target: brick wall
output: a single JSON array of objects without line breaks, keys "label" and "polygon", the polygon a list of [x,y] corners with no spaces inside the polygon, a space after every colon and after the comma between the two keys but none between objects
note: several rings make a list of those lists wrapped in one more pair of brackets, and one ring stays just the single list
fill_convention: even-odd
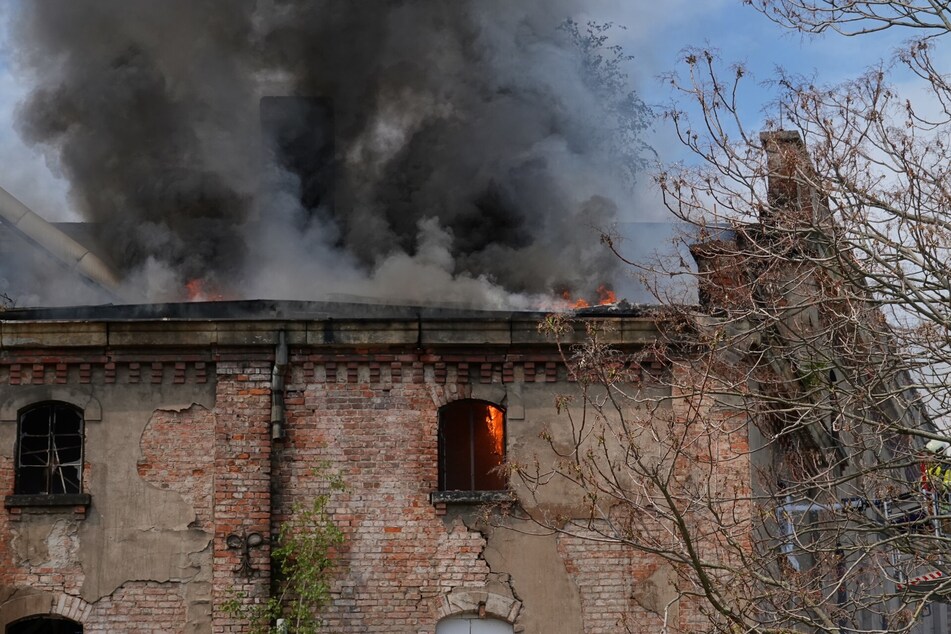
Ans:
[{"label": "brick wall", "polygon": [[[0,578],[4,584],[12,586],[18,582],[18,568],[15,563],[12,545],[11,513],[5,509],[0,514]],[[0,453],[0,491],[4,495],[12,493],[14,489],[14,473],[13,452],[11,448],[7,452]]]},{"label": "brick wall", "polygon": [[217,386],[214,437],[214,527],[212,589],[213,632],[247,632],[247,623],[226,614],[221,605],[235,595],[244,603],[253,604],[266,598],[269,587],[269,548],[267,544],[251,550],[251,562],[256,571],[251,579],[245,579],[234,572],[240,564],[240,551],[227,549],[226,536],[233,534],[242,537],[255,532],[267,537],[270,532],[271,505],[270,494],[271,445],[269,428],[271,363],[267,361],[250,361],[234,360],[217,363]]},{"label": "brick wall", "polygon": [[184,584],[179,583],[165,583],[138,581],[129,581],[110,595],[96,602],[92,607],[84,623],[84,634],[116,634],[120,633],[151,634],[181,634],[186,632],[186,608]]},{"label": "brick wall", "polygon": [[[74,557],[77,544],[76,533],[83,516],[67,508],[59,513],[38,518],[42,523],[42,539],[30,544],[24,543],[28,536],[23,526],[27,521],[19,509],[4,509],[0,514],[0,587],[27,587],[52,592],[78,593],[84,578],[83,570]],[[12,456],[0,456],[0,491],[5,495],[12,493],[14,488],[14,464]],[[25,562],[14,555],[16,546],[31,554]]]},{"label": "brick wall", "polygon": [[342,477],[346,490],[333,496],[329,511],[347,537],[338,559],[338,573],[326,619],[329,632],[403,632],[432,630],[440,596],[457,587],[483,587],[490,571],[481,556],[486,540],[458,521],[446,526],[428,499],[437,482],[436,407],[433,390],[440,392],[445,388],[421,383],[348,383],[345,374],[331,373],[329,382],[290,385],[292,396],[288,401],[287,439],[275,463],[281,495],[275,500],[278,517],[286,516],[296,502],[302,502],[326,490],[325,478],[313,475],[313,470],[325,462]]},{"label": "brick wall", "polygon": [[[66,397],[81,407],[90,394],[122,394],[125,389],[150,396],[140,400],[126,395],[120,408],[111,408],[109,425],[97,419],[86,423],[87,455],[83,473],[84,491],[88,493],[94,477],[132,463],[143,481],[156,488],[177,492],[196,513],[188,532],[194,542],[196,530],[210,530],[214,457],[213,412],[198,405],[177,410],[156,410],[146,424],[139,443],[123,446],[121,460],[116,447],[89,446],[122,434],[119,425],[126,424],[127,401],[132,403],[132,413],[139,421],[157,401],[152,394],[178,394],[178,386],[208,383],[208,354],[123,352],[104,354],[90,351],[22,350],[0,361],[0,401],[29,394],[30,402]],[[103,527],[105,508],[116,509],[100,491],[94,496],[88,513],[82,508],[13,508],[0,511],[0,597],[13,599],[0,606],[0,630],[10,620],[49,612],[82,621],[87,632],[193,632],[207,623],[203,561],[211,557],[197,552],[185,568],[186,581],[129,581],[92,604],[81,600],[93,559],[86,546],[85,565],[81,554],[85,538]],[[1,430],[5,445],[0,451],[0,496],[13,493],[14,470],[13,457],[16,434],[15,414],[8,413]],[[169,508],[139,506],[125,499],[119,513],[134,514],[128,517],[168,518]],[[141,575],[150,576],[151,554],[132,544],[128,558],[142,562]],[[99,536],[111,548],[123,548],[121,536]],[[188,397],[171,396],[170,403],[189,403]],[[93,454],[106,457],[96,462]],[[136,478],[134,469],[127,477]]]},{"label": "brick wall", "polygon": [[[622,631],[626,621],[635,621],[644,628],[635,631],[660,631],[661,618],[635,606],[632,596],[634,584],[642,582],[646,575],[635,567],[636,553],[619,544],[606,544],[594,541],[598,535],[578,536],[560,535],[558,541],[559,551],[565,561],[567,571],[572,577],[581,595],[584,626],[587,632],[609,632]],[[632,620],[633,612],[639,612],[638,618]]]},{"label": "brick wall", "polygon": [[157,486],[178,492],[196,511],[195,528],[208,529],[212,524],[213,479],[215,464],[215,417],[213,412],[199,405],[194,405],[182,410],[159,410],[154,413],[140,441],[141,456],[136,467],[141,478]]},{"label": "brick wall", "polygon": [[[273,446],[269,434],[272,350],[257,348],[218,353],[213,364],[126,361],[110,368],[108,359],[88,364],[37,364],[55,369],[41,373],[29,362],[6,368],[5,379],[54,382],[58,374],[76,382],[205,381],[208,370],[215,376],[215,409],[194,405],[154,411],[141,438],[137,474],[154,486],[178,492],[196,510],[194,528],[213,531],[210,579],[214,619],[204,631],[245,633],[247,624],[222,612],[221,603],[240,592],[251,605],[267,596],[270,575],[268,546],[252,550],[253,578],[246,580],[235,573],[241,554],[226,547],[227,535],[257,532],[270,538],[296,505],[327,491],[327,469],[340,475],[347,489],[332,493],[329,511],[347,539],[336,554],[338,564],[325,619],[329,632],[433,632],[449,592],[482,591],[498,581],[483,557],[487,539],[475,528],[474,507],[467,522],[432,505],[428,495],[437,488],[437,439],[438,407],[471,394],[477,386],[567,382],[565,371],[551,354],[373,353],[360,349],[345,354],[323,355],[297,348],[288,372],[286,439]],[[662,620],[637,600],[639,586],[659,582],[657,562],[619,546],[562,536],[557,550],[580,595],[586,633],[612,632],[625,625],[636,631],[655,631]],[[187,583],[132,580],[91,606],[85,622],[87,631],[184,632],[191,621]],[[15,565],[8,540],[0,538],[0,571],[4,583],[78,595],[83,571],[68,561],[48,569]],[[707,469],[720,460],[730,466],[713,472],[720,490],[748,485],[748,465],[734,458],[745,450],[745,436],[724,429],[708,456],[694,456]],[[711,415],[711,403],[690,403],[687,395],[675,413],[684,418]],[[676,615],[687,632],[702,621],[699,611],[686,606]],[[12,491],[12,464],[0,455],[0,486]],[[13,535],[14,514],[0,515],[0,536]]]}]

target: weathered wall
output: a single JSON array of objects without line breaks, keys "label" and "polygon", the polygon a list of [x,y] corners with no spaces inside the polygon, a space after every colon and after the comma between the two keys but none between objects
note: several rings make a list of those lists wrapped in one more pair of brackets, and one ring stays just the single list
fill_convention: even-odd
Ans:
[{"label": "weathered wall", "polygon": [[[0,408],[0,485],[4,494],[13,493],[13,465],[17,410],[29,404],[50,399],[72,402],[86,411],[84,489],[93,499],[88,509],[31,507],[6,509],[0,516],[0,584],[9,592],[21,592],[26,588],[75,597],[92,606],[84,620],[86,631],[198,632],[210,621],[211,533],[209,522],[209,495],[213,474],[206,456],[213,443],[214,380],[207,380],[203,367],[139,362],[111,363],[63,363],[4,366]],[[155,615],[143,622],[142,613]],[[124,620],[137,625],[118,626]],[[186,630],[186,621],[198,627]],[[0,607],[0,627],[5,625]]]},{"label": "weathered wall", "polygon": [[[425,365],[414,359],[382,355],[380,359],[310,360],[298,365],[289,388],[287,437],[282,450],[274,456],[278,488],[276,510],[280,517],[289,513],[294,504],[325,490],[324,479],[311,473],[324,462],[342,477],[346,490],[333,496],[331,512],[347,538],[339,558],[341,575],[333,589],[333,600],[327,611],[328,629],[337,632],[433,631],[444,596],[458,590],[481,591],[502,575],[491,569],[485,558],[486,536],[477,528],[476,506],[467,513],[447,513],[430,502],[430,495],[437,487],[437,438],[438,408],[449,401],[479,393],[466,379],[460,384],[457,364],[447,371],[441,359]],[[496,403],[507,403],[506,390],[499,379],[491,393]],[[497,594],[513,597],[512,582],[492,585]],[[521,569],[526,584],[545,583],[541,577],[532,579],[537,569]],[[512,421],[507,427],[510,440],[523,433]],[[546,631],[560,632],[557,626]]]},{"label": "weathered wall", "polygon": [[[340,473],[348,489],[334,497],[333,514],[348,538],[340,557],[341,572],[327,616],[332,631],[346,632],[433,631],[443,596],[461,591],[485,591],[521,602],[515,625],[527,631],[562,633],[615,631],[621,612],[601,615],[585,624],[582,601],[588,579],[567,575],[569,559],[555,538],[529,523],[483,516],[480,505],[433,505],[429,494],[437,488],[437,430],[439,406],[460,398],[479,398],[506,408],[508,453],[514,458],[553,460],[547,440],[540,438],[542,430],[552,426],[561,437],[553,406],[557,395],[576,391],[550,355],[527,362],[517,354],[496,360],[485,355],[431,355],[425,364],[415,355],[381,355],[371,361],[361,356],[300,355],[288,392],[288,435],[282,450],[275,455],[275,468],[279,483],[275,509],[286,515],[294,503],[326,490],[310,471],[324,462]],[[569,508],[580,494],[559,483],[535,499],[523,495],[523,503]],[[623,595],[625,606],[630,605],[630,567],[604,571],[600,591]],[[578,556],[595,555],[602,547],[585,541]]]},{"label": "weathered wall", "polygon": [[[231,345],[189,344],[157,353],[125,352],[120,360],[86,351],[20,350],[0,361],[0,488],[11,493],[16,411],[25,404],[53,398],[75,402],[92,415],[87,423],[85,489],[93,497],[88,512],[8,509],[0,518],[0,625],[34,612],[72,613],[91,632],[245,632],[247,625],[220,609],[238,591],[250,605],[267,595],[270,571],[268,545],[250,552],[255,575],[247,581],[236,574],[240,553],[227,549],[226,536],[254,532],[273,536],[294,505],[327,490],[326,476],[314,471],[323,466],[341,476],[346,490],[332,494],[329,511],[347,538],[336,554],[338,567],[326,616],[328,632],[432,632],[442,617],[480,610],[514,624],[516,631],[573,634],[579,632],[654,631],[667,611],[671,623],[690,623],[691,611],[680,608],[671,570],[624,547],[542,532],[534,525],[498,515],[486,516],[478,505],[434,504],[429,496],[437,487],[438,408],[459,398],[493,401],[507,412],[507,453],[516,460],[553,460],[543,429],[557,444],[571,441],[552,404],[559,394],[577,392],[554,350],[493,348],[477,343],[484,334],[462,330],[451,334],[473,342],[451,348],[422,348],[408,341],[398,346],[369,340],[358,346],[293,345],[288,376],[286,439],[272,443],[269,435],[273,340],[254,332]],[[522,507],[572,511],[579,494],[560,482],[533,497],[514,482]],[[152,325],[148,336],[184,337],[181,326]],[[414,329],[377,335],[418,337]],[[201,338],[209,327],[195,324]]]},{"label": "weathered wall", "polygon": [[268,537],[271,525],[271,445],[269,435],[270,405],[270,362],[256,359],[254,353],[228,355],[217,364],[217,393],[214,435],[214,499],[213,626],[213,632],[242,632],[246,630],[245,624],[222,610],[222,603],[239,596],[244,604],[252,604],[267,595],[269,575],[269,548],[267,544],[251,551],[251,564],[257,571],[254,577],[245,579],[235,573],[240,561],[238,552],[227,548],[226,537],[232,533],[242,538],[253,532]]},{"label": "weathered wall", "polygon": [[[487,399],[507,409],[507,452],[514,460],[554,461],[547,438],[567,447],[572,439],[553,406],[556,397],[578,391],[551,359],[531,362],[549,371],[527,373],[519,355],[507,355],[511,369],[487,356],[433,355],[424,364],[417,355],[323,355],[299,353],[289,388],[287,438],[275,455],[276,491],[275,512],[284,517],[295,504],[327,490],[324,478],[312,476],[312,469],[325,463],[343,477],[347,491],[333,495],[332,514],[347,536],[339,557],[340,573],[327,614],[330,630],[344,632],[433,631],[443,596],[461,591],[486,591],[521,602],[515,625],[529,632],[612,632],[627,625],[637,631],[651,631],[666,618],[676,628],[696,613],[678,610],[672,569],[620,545],[605,545],[599,540],[550,535],[531,523],[485,514],[479,505],[433,505],[429,494],[437,488],[437,428],[439,407],[458,398]],[[580,509],[580,491],[557,480],[532,497],[515,482],[522,508],[564,512]],[[749,477],[748,465],[731,454],[731,470],[723,479],[731,487],[741,487]],[[745,452],[747,445],[727,440],[716,447],[724,454],[706,458],[706,466],[734,451]]]}]

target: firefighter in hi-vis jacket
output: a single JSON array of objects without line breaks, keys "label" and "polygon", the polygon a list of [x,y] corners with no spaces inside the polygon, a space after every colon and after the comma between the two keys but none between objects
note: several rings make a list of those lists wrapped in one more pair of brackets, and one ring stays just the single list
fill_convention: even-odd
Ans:
[{"label": "firefighter in hi-vis jacket", "polygon": [[922,466],[922,480],[923,488],[933,494],[935,503],[935,510],[939,516],[941,532],[947,535],[951,533],[951,443],[937,440],[931,440],[925,445]]}]

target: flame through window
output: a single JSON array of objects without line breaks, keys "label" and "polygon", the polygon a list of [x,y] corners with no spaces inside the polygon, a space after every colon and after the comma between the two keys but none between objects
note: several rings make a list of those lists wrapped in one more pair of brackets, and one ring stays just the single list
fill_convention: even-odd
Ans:
[{"label": "flame through window", "polygon": [[62,403],[43,403],[29,408],[21,412],[18,423],[17,465],[15,491],[19,494],[72,494],[81,492],[81,479],[83,460],[83,417],[81,411]]},{"label": "flame through window", "polygon": [[484,401],[464,400],[449,404],[440,410],[439,431],[439,490],[486,491],[507,489],[507,480],[501,469],[505,455],[505,430],[504,411]]}]

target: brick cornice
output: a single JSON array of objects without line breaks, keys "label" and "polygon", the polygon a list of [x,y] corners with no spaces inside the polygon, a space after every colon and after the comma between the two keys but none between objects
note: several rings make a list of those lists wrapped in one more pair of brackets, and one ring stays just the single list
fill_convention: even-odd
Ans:
[{"label": "brick cornice", "polygon": [[[291,348],[289,363],[293,383],[388,383],[473,384],[574,381],[573,373],[567,371],[561,354],[555,346],[513,347],[464,346],[460,345],[420,348],[412,345],[339,347],[297,345]],[[275,356],[273,348],[244,346],[226,347],[204,345],[191,348],[88,349],[54,348],[45,349],[31,348],[13,349],[0,352],[0,385],[54,385],[71,384],[206,383],[223,363],[254,363],[269,369]],[[638,361],[632,361],[646,370],[656,370],[659,364],[642,359]]]}]

